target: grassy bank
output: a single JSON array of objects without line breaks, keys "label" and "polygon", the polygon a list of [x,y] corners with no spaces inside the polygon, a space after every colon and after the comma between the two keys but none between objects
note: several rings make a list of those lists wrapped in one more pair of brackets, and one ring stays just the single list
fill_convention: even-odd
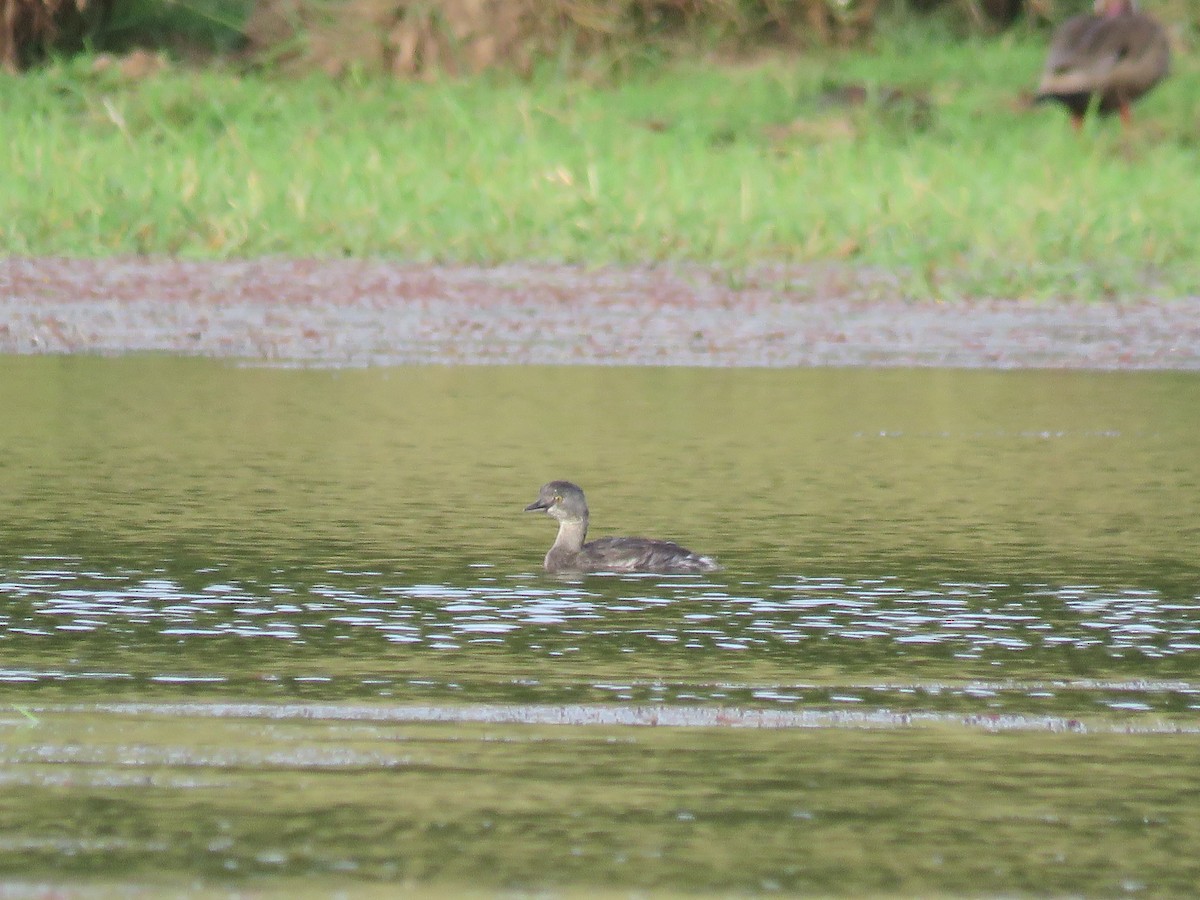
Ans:
[{"label": "grassy bank", "polygon": [[[190,257],[379,255],[445,261],[565,260],[592,263],[696,260],[738,267],[762,262],[836,261],[903,269],[914,293],[943,296],[1120,296],[1193,293],[1200,268],[1200,171],[1195,124],[1200,105],[1192,59],[1177,60],[1176,75],[1142,103],[1132,134],[1107,121],[1074,136],[1059,109],[1023,109],[1015,99],[1037,79],[1045,39],[1009,39],[963,44],[894,40],[876,53],[772,60],[731,69],[700,62],[594,84],[542,75],[529,82],[495,76],[459,82],[413,83],[376,79],[294,80],[211,71],[170,71],[131,80],[80,59],[0,83],[7,133],[0,152],[6,174],[0,197],[0,252],[7,254],[176,254]],[[846,104],[825,90],[831,81],[867,84],[865,105]],[[892,97],[887,86],[901,86],[914,94]]]}]

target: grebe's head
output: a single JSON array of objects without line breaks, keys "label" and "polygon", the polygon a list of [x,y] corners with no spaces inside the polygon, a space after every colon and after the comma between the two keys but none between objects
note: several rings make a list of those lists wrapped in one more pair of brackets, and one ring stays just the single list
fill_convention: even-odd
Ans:
[{"label": "grebe's head", "polygon": [[556,480],[541,486],[537,500],[525,507],[525,511],[543,510],[549,515],[561,522],[580,521],[587,519],[588,511],[583,491],[578,485],[568,481]]}]

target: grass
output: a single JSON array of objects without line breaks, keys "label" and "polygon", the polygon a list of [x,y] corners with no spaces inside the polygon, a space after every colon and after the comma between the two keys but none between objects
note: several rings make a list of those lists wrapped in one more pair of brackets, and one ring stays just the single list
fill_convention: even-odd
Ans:
[{"label": "grass", "polygon": [[[1128,135],[1114,121],[1094,122],[1077,137],[1058,108],[1021,109],[1013,100],[1037,79],[1045,38],[1017,36],[960,43],[900,35],[875,53],[776,58],[752,65],[672,64],[599,84],[542,73],[528,82],[496,75],[457,82],[419,83],[370,78],[288,80],[211,68],[126,80],[113,70],[95,74],[84,57],[0,82],[7,129],[0,157],[8,173],[0,199],[0,252],[6,255],[377,256],[445,262],[563,261],[587,264],[700,261],[736,269],[763,263],[839,262],[901,271],[906,290],[923,296],[1116,297],[1193,294],[1200,269],[1200,177],[1195,64],[1177,59],[1175,76],[1144,101]],[[850,108],[821,102],[822,87],[832,80],[928,91],[931,113],[905,100]]]}]

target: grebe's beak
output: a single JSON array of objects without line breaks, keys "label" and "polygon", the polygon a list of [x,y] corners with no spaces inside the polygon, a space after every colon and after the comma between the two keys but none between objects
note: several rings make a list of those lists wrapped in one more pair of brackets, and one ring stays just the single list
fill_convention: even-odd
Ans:
[{"label": "grebe's beak", "polygon": [[540,499],[526,506],[524,511],[534,511],[547,509],[552,504],[549,502],[539,498]]}]

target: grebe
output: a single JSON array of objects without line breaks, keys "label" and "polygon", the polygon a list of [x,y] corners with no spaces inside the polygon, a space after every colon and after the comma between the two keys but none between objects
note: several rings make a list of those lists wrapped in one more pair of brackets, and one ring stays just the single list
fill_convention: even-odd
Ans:
[{"label": "grebe", "polygon": [[525,507],[526,511],[543,510],[559,522],[559,530],[554,544],[544,558],[544,568],[551,573],[576,572],[592,572],[699,573],[719,571],[722,567],[712,558],[697,554],[673,542],[634,537],[608,537],[585,543],[589,514],[584,494],[580,486],[568,481],[556,480],[542,486],[537,500]]}]

